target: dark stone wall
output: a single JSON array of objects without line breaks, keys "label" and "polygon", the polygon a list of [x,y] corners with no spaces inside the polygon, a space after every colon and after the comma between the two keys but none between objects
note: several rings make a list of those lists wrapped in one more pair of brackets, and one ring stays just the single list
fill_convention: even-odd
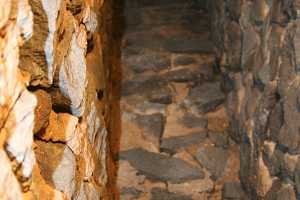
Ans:
[{"label": "dark stone wall", "polygon": [[298,17],[299,2],[288,0],[254,0],[250,1],[246,0],[211,0],[210,4],[212,37],[217,47],[218,58],[223,76],[223,88],[227,93],[227,110],[231,119],[232,137],[241,144],[240,155],[241,163],[240,176],[243,186],[253,199],[296,199],[300,194],[300,162],[299,158],[300,148],[299,144],[300,138],[300,109],[299,105],[300,95],[299,63],[298,58],[299,53],[298,42],[299,38]]}]

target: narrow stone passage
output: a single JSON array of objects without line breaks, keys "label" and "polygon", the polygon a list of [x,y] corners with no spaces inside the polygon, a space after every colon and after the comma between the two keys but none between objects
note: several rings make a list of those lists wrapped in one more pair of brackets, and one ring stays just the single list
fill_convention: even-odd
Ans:
[{"label": "narrow stone passage", "polygon": [[209,14],[198,0],[166,0],[162,1],[156,0],[150,1],[126,0],[125,5],[125,22],[126,26],[122,43],[122,95],[120,104],[121,110],[121,130],[117,182],[121,200],[143,199],[164,200],[246,199],[240,185],[239,178],[239,147],[229,136],[228,130],[229,122],[225,108],[225,95],[221,88],[221,83],[213,45],[210,39]]}]

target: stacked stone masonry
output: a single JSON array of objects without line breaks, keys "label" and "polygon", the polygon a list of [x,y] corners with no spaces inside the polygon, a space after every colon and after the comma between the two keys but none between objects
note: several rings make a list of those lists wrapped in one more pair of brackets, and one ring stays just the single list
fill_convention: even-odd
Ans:
[{"label": "stacked stone masonry", "polygon": [[0,167],[0,199],[10,200],[33,199],[70,199],[87,200],[110,199],[111,192],[106,188],[109,181],[108,172],[108,153],[107,136],[109,132],[106,117],[108,110],[109,67],[111,63],[109,56],[104,57],[111,45],[112,36],[111,19],[113,14],[111,1],[104,0],[0,0]]},{"label": "stacked stone masonry", "polygon": [[203,2],[191,0],[166,0],[162,1],[158,0],[125,0],[124,16],[125,26],[122,42],[122,79],[120,104],[121,118],[121,127],[117,181],[119,192],[118,197],[122,200],[194,200],[247,199],[239,181],[239,147],[229,136],[229,122],[225,107],[226,95],[221,89],[221,75],[218,69],[216,57],[210,31],[210,19],[209,12]]},{"label": "stacked stone masonry", "polygon": [[213,40],[218,48],[218,58],[223,77],[224,87],[227,92],[227,106],[232,128],[230,132],[240,145],[240,160],[241,164],[240,177],[242,185],[252,199],[277,199],[294,200],[300,198],[300,161],[299,156],[300,152],[299,117],[299,82],[299,21],[300,1],[278,0],[269,1],[265,0],[256,0],[252,1],[242,0],[225,1],[221,0],[213,0],[208,3],[211,11],[211,28],[213,35]]},{"label": "stacked stone masonry", "polygon": [[300,51],[300,0],[94,0],[0,0],[0,199],[9,200],[37,199],[46,200],[119,200],[285,200],[295,200],[300,199]]}]

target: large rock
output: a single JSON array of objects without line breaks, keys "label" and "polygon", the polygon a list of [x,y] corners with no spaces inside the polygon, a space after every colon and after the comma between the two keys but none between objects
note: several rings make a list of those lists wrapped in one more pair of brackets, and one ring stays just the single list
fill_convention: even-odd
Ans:
[{"label": "large rock", "polygon": [[30,5],[32,9],[34,14],[33,19],[33,32],[35,33],[31,39],[22,47],[20,52],[21,56],[21,63],[20,68],[25,71],[29,72],[31,76],[31,82],[34,86],[40,84],[46,86],[52,83],[55,71],[54,58],[55,51],[54,47],[55,43],[55,35],[57,28],[57,20],[59,12],[61,8],[61,0],[56,0],[52,1],[46,0],[41,1],[37,0],[31,0]]},{"label": "large rock", "polygon": [[142,149],[133,149],[120,153],[120,159],[124,160],[128,160],[131,165],[135,168],[142,174],[144,174],[147,178],[155,180],[166,181],[173,183],[179,183],[190,180],[200,179],[204,178],[204,174],[202,170],[193,166],[182,160],[162,155],[149,152]]},{"label": "large rock", "polygon": [[6,149],[10,154],[20,164],[22,164],[23,170],[23,175],[28,178],[31,174],[33,166],[35,162],[35,158],[34,154],[32,150],[33,139],[34,117],[34,111],[37,101],[34,95],[25,90],[18,99],[11,112],[10,112],[6,122],[4,126],[4,130],[6,130],[9,134],[7,140],[7,144]]},{"label": "large rock", "polygon": [[68,198],[71,198],[74,193],[76,189],[75,175],[76,171],[76,162],[75,157],[69,147],[65,145],[57,143],[50,143],[52,142],[47,143],[39,141],[36,141],[37,148],[35,150],[38,165],[41,169],[41,174],[45,180],[47,184],[48,184],[57,189],[65,193]]},{"label": "large rock", "polygon": [[68,54],[64,59],[60,68],[59,75],[59,86],[62,94],[67,98],[71,100],[70,108],[73,115],[78,116],[82,116],[85,109],[86,97],[85,99],[87,82],[86,75],[86,64],[85,55],[87,42],[87,38],[85,30],[81,26],[81,28],[76,29],[76,33],[74,33],[72,37],[71,44]]}]

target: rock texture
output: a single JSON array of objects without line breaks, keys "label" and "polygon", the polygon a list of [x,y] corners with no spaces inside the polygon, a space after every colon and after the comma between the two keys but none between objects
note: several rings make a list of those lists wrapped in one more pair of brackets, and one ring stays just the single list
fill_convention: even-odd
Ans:
[{"label": "rock texture", "polygon": [[[111,192],[108,186],[109,182],[108,175],[109,146],[107,142],[108,128],[108,115],[110,84],[111,60],[104,58],[104,52],[114,48],[112,44],[112,23],[107,20],[113,18],[113,1],[105,0],[88,1],[82,0],[71,1],[65,0],[0,0],[0,7],[0,142],[0,199],[18,200],[25,199],[76,199],[80,200],[111,199]],[[105,26],[99,26],[99,21],[106,21]],[[103,98],[99,98],[98,90],[101,90]],[[118,57],[113,52],[110,57]]]},{"label": "rock texture", "polygon": [[236,193],[244,190],[237,186],[223,188],[228,183],[239,183],[239,150],[237,144],[230,138],[229,129],[229,119],[226,112],[226,92],[223,92],[221,74],[218,70],[213,41],[211,40],[209,11],[206,7],[204,1],[158,0],[151,1],[125,0],[124,11],[124,35],[122,39],[122,74],[120,106],[120,128],[117,182],[119,193],[118,198],[125,200],[142,199],[159,200],[215,200],[224,198],[239,197]]},{"label": "rock texture", "polygon": [[300,0],[77,0],[0,0],[0,199],[14,200],[31,199],[109,200],[113,199],[130,200],[177,200],[262,199],[295,200],[300,198],[300,76]]},{"label": "rock texture", "polygon": [[[241,144],[240,150],[241,166],[240,177],[242,185],[252,199],[296,199],[299,195],[298,164],[299,150],[299,112],[298,108],[299,102],[299,65],[298,61],[299,53],[298,49],[299,43],[299,1],[286,1],[282,0],[268,1],[230,1],[214,0],[209,2],[209,7],[212,12],[211,19],[211,27],[214,41],[218,49],[217,54],[223,76],[224,89],[226,89],[228,102],[227,106],[231,123],[233,138]],[[227,185],[225,190],[229,189]]]}]

